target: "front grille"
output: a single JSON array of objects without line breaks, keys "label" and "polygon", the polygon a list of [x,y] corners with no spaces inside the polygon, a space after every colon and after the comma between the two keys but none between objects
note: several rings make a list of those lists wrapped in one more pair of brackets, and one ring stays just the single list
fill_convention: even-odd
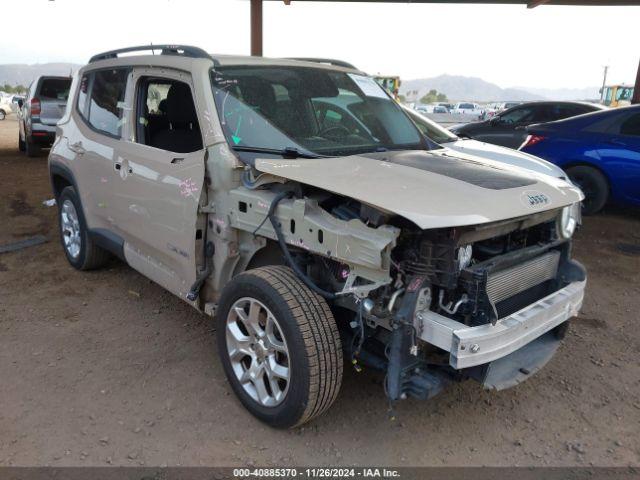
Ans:
[{"label": "front grille", "polygon": [[487,296],[493,305],[527,290],[533,287],[556,277],[559,263],[560,255],[560,251],[552,251],[532,259],[514,266],[501,270],[489,273],[487,280],[486,288]]}]

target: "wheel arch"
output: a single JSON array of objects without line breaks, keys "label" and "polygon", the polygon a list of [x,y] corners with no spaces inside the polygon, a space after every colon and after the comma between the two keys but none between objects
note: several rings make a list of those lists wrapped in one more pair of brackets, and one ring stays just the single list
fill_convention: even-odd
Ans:
[{"label": "wheel arch", "polygon": [[612,182],[610,177],[606,171],[602,167],[597,165],[594,163],[584,160],[571,160],[564,163],[561,168],[566,172],[569,168],[581,166],[592,168],[602,174],[605,179],[607,183],[608,188],[608,192],[611,193],[612,189]]},{"label": "wheel arch", "polygon": [[65,166],[57,164],[50,164],[49,168],[50,174],[50,179],[53,193],[55,199],[58,199],[63,189],[68,186],[72,186],[78,195],[79,195],[77,183],[73,174],[69,168]]}]

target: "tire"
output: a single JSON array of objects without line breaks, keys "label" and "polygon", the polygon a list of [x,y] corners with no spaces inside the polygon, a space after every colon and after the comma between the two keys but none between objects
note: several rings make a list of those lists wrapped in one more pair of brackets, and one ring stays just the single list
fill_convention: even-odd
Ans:
[{"label": "tire", "polygon": [[19,133],[18,143],[18,147],[20,152],[25,152],[26,148],[26,144],[25,144],[24,140],[22,140]]},{"label": "tire", "polygon": [[605,176],[599,171],[592,167],[580,165],[567,169],[567,173],[572,181],[581,188],[585,196],[582,206],[582,212],[586,215],[591,215],[600,211],[606,205],[609,195],[609,185]]},{"label": "tire", "polygon": [[30,141],[28,137],[25,137],[25,151],[27,156],[30,157],[35,157],[39,156],[41,152],[41,148],[36,144],[31,141]]},{"label": "tire", "polygon": [[65,187],[57,199],[60,238],[64,253],[71,265],[78,270],[89,270],[96,269],[106,264],[110,257],[109,253],[95,244],[90,237],[86,224],[80,201],[73,187]]},{"label": "tire", "polygon": [[6,112],[4,110],[0,110],[0,121],[5,120],[6,116]]},{"label": "tire", "polygon": [[[300,425],[325,412],[336,399],[341,385],[343,370],[342,348],[339,333],[332,313],[324,299],[313,292],[298,279],[291,269],[280,266],[267,266],[248,271],[235,277],[223,290],[216,316],[218,351],[227,377],[234,391],[247,410],[260,420],[275,428],[290,428]],[[256,308],[257,328],[250,327],[252,308]],[[282,366],[288,367],[285,381]],[[251,372],[258,372],[252,379],[247,377]],[[237,312],[244,311],[244,321]]]}]

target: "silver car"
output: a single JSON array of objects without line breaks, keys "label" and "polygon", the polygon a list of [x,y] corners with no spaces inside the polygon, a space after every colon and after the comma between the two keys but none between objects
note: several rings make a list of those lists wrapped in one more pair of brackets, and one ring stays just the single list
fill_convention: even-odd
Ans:
[{"label": "silver car", "polygon": [[51,147],[55,138],[56,124],[64,114],[71,84],[71,77],[47,76],[40,76],[33,81],[29,89],[26,100],[18,101],[19,109],[19,149],[29,156],[35,156],[39,154],[41,149]]}]

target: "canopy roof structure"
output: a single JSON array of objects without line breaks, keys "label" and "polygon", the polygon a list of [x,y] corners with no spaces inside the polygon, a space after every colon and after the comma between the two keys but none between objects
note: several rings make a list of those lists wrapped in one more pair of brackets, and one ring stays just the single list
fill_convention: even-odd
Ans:
[{"label": "canopy roof structure", "polygon": [[[560,5],[571,6],[640,6],[640,0],[266,0],[270,1],[280,1],[287,5],[294,3],[325,1],[337,3],[420,3],[447,4],[464,4],[523,5],[530,9],[542,6]],[[251,56],[262,56],[263,52],[263,0],[250,0],[251,4]],[[640,63],[638,71],[632,103],[640,103]]]}]

